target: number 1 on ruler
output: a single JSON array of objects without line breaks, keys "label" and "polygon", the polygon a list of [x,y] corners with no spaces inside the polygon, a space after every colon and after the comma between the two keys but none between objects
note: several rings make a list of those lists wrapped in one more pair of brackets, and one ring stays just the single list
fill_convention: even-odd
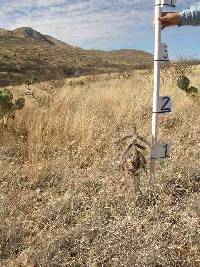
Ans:
[{"label": "number 1 on ruler", "polygon": [[153,147],[151,155],[151,159],[154,160],[165,159],[170,157],[170,152],[171,148],[170,144],[160,144],[156,145],[155,147]]}]

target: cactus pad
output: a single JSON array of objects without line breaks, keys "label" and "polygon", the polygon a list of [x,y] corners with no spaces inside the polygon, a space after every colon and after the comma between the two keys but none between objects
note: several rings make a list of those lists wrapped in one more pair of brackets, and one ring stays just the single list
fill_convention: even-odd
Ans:
[{"label": "cactus pad", "polygon": [[0,91],[0,118],[1,120],[4,116],[8,116],[8,117],[16,110],[20,110],[24,108],[25,104],[25,100],[26,99],[22,98],[17,99],[19,100],[13,101],[13,96],[11,92],[7,89],[2,90],[4,91]]},{"label": "cactus pad", "polygon": [[2,90],[4,91],[0,91],[0,105],[7,105],[7,104],[12,102],[13,96],[11,92],[7,89]]},{"label": "cactus pad", "polygon": [[178,78],[177,83],[178,87],[182,90],[187,91],[189,87],[190,83],[190,81],[186,76],[182,75]]},{"label": "cactus pad", "polygon": [[16,100],[14,105],[14,109],[16,110],[20,110],[24,108],[25,104],[25,99],[23,98],[19,98],[21,99]]},{"label": "cactus pad", "polygon": [[192,86],[190,87],[186,90],[187,95],[188,94],[194,94],[198,93],[198,89],[196,87]]}]

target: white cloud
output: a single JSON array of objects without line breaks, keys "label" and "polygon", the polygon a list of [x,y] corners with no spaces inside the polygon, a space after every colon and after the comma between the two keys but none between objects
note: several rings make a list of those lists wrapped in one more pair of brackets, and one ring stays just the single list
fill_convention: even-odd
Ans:
[{"label": "white cloud", "polygon": [[153,1],[145,0],[144,1],[138,0],[54,0],[11,0],[5,4],[1,0],[0,22],[3,27],[7,27],[11,29],[24,26],[32,27],[40,32],[51,35],[69,43],[80,45],[83,43],[102,38],[113,38],[111,37],[120,38],[134,36],[144,38],[144,28],[151,30],[152,26],[153,6]]}]

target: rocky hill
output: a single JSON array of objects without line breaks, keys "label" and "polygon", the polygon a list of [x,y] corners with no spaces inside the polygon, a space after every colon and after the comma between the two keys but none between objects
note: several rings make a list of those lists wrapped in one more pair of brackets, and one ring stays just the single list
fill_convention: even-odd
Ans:
[{"label": "rocky hill", "polygon": [[152,63],[152,55],[142,51],[127,49],[113,51],[85,50],[65,43],[50,36],[44,35],[30,28],[24,27],[9,31],[4,29],[0,29],[0,43],[1,47],[0,54],[0,85],[2,86],[10,84],[20,84],[30,80],[35,81],[54,79],[63,75],[65,77],[73,77],[75,74],[84,75],[122,71],[125,70],[131,70],[137,68],[144,68]]}]

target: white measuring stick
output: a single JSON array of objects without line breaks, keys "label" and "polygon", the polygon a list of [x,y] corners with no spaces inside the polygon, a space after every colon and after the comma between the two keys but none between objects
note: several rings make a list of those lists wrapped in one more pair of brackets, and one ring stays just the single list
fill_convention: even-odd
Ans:
[{"label": "white measuring stick", "polygon": [[[153,101],[153,110],[157,110],[158,108],[159,97],[160,85],[160,61],[159,61],[155,59],[159,59],[160,54],[161,40],[161,24],[159,20],[159,18],[161,15],[161,6],[157,5],[158,1],[156,0],[155,9],[155,41],[154,60],[154,82]],[[157,143],[158,129],[158,113],[154,112],[152,118],[152,147],[156,147]],[[151,179],[155,179],[156,171],[156,160],[152,158],[151,163]]]},{"label": "white measuring stick", "polygon": [[170,149],[170,144],[158,144],[157,139],[158,141],[158,118],[159,114],[166,114],[172,112],[172,102],[169,96],[160,97],[160,78],[161,62],[169,61],[168,54],[167,45],[161,43],[161,24],[158,17],[161,17],[163,9],[161,8],[166,7],[175,7],[176,1],[174,0],[155,0],[155,40],[154,63],[154,80],[153,101],[153,105],[152,128],[152,142],[151,165],[151,181],[155,180],[156,174],[156,163],[157,159],[165,159],[169,157]]}]

